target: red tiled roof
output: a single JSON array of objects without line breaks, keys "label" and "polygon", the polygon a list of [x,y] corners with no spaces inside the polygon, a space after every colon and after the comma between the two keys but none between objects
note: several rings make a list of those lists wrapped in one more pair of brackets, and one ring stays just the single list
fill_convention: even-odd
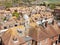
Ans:
[{"label": "red tiled roof", "polygon": [[26,42],[18,35],[19,34],[15,32],[17,31],[13,30],[13,33],[11,29],[7,31],[2,35],[2,40],[4,44],[5,45],[14,45],[13,38],[15,38],[16,37],[18,41],[18,42],[14,44],[16,45],[20,44],[24,42]]},{"label": "red tiled roof", "polygon": [[57,33],[54,28],[50,25],[48,24],[46,28],[47,33],[51,36],[50,37],[58,35],[57,34]]},{"label": "red tiled roof", "polygon": [[49,37],[47,34],[47,33],[44,32],[42,28],[43,27],[34,27],[36,28],[31,28],[29,31],[29,36],[31,36],[34,40],[39,41],[43,40]]},{"label": "red tiled roof", "polygon": [[59,28],[57,23],[55,21],[53,26],[52,24],[52,26],[59,35],[60,33],[60,28]]}]

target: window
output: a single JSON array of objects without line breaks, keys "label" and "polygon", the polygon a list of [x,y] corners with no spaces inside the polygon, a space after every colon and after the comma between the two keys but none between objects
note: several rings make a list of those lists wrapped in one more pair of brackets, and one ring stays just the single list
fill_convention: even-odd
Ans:
[{"label": "window", "polygon": [[19,29],[16,30],[20,33],[21,33],[23,32]]},{"label": "window", "polygon": [[58,41],[60,44],[60,35],[59,33]]},{"label": "window", "polygon": [[37,20],[37,18],[34,19]]},{"label": "window", "polygon": [[4,29],[7,29],[6,25],[5,27],[4,25]]},{"label": "window", "polygon": [[13,27],[13,25],[9,25],[9,27]]},{"label": "window", "polygon": [[56,39],[55,44],[58,44],[58,40],[57,41]]},{"label": "window", "polygon": [[31,42],[29,40],[28,45],[31,45]]},{"label": "window", "polygon": [[23,32],[18,30],[19,33],[21,33]]},{"label": "window", "polygon": [[17,38],[13,38],[13,41],[17,41]]},{"label": "window", "polygon": [[54,19],[52,22],[53,26],[54,24]]},{"label": "window", "polygon": [[19,42],[18,41],[18,40],[15,36],[13,39],[14,44],[15,43]]},{"label": "window", "polygon": [[2,45],[2,40],[0,36],[0,45]]},{"label": "window", "polygon": [[15,24],[15,27],[19,25]]}]

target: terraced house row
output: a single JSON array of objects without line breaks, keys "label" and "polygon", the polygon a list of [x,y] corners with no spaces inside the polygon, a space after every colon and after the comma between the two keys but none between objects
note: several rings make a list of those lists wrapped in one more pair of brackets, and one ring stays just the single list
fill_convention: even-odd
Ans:
[{"label": "terraced house row", "polygon": [[57,21],[54,19],[54,15],[52,14],[52,10],[51,9],[47,9],[47,7],[43,6],[37,6],[27,7],[23,6],[25,7],[16,7],[10,8],[6,10],[0,10],[0,37],[1,41],[0,41],[2,45],[60,45],[59,42],[60,44],[60,26],[59,26]]}]

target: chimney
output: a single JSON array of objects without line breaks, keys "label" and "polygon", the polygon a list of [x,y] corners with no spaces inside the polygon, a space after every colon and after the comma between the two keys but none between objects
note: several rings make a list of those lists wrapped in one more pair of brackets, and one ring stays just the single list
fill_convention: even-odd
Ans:
[{"label": "chimney", "polygon": [[48,21],[45,22],[45,27],[47,27]]},{"label": "chimney", "polygon": [[52,25],[54,25],[54,19],[52,22]]},{"label": "chimney", "polygon": [[15,43],[19,42],[18,41],[17,37],[13,37],[13,42]]},{"label": "chimney", "polygon": [[55,43],[57,45],[58,44],[58,40],[56,40]]},{"label": "chimney", "polygon": [[2,45],[2,40],[0,36],[0,45]]},{"label": "chimney", "polygon": [[58,41],[60,44],[60,35],[59,33]]},{"label": "chimney", "polygon": [[42,25],[44,28],[47,27],[47,23],[49,22],[45,21],[47,22],[42,23]]}]

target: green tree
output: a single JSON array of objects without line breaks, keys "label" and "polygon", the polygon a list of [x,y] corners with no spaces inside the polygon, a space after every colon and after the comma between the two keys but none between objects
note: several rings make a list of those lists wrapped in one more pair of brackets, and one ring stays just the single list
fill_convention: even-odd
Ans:
[{"label": "green tree", "polygon": [[12,4],[8,2],[6,3],[5,4],[6,8],[8,8],[12,6]]},{"label": "green tree", "polygon": [[55,9],[56,5],[55,4],[51,4],[48,6],[52,9]]},{"label": "green tree", "polygon": [[18,18],[19,18],[19,14],[16,10],[12,15],[17,17]]},{"label": "green tree", "polygon": [[15,4],[18,3],[19,0],[13,0],[11,1]]},{"label": "green tree", "polygon": [[37,0],[22,0],[25,4],[27,4],[25,3],[32,4],[30,3]]},{"label": "green tree", "polygon": [[12,0],[13,5],[15,5],[15,6],[20,4],[22,1],[23,0]]},{"label": "green tree", "polygon": [[3,20],[3,21],[7,20],[5,16]]},{"label": "green tree", "polygon": [[7,8],[8,8],[12,6],[12,2],[7,0],[5,0],[3,5]]}]

